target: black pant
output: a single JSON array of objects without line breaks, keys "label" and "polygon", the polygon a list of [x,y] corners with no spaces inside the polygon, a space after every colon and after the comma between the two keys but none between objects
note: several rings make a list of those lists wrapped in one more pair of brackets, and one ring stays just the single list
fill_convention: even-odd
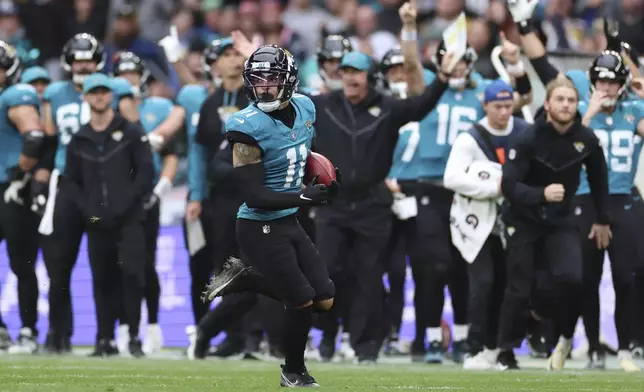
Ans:
[{"label": "black pant", "polygon": [[553,284],[550,294],[550,314],[543,314],[554,319],[558,331],[566,338],[572,338],[580,300],[582,283],[583,261],[581,246],[579,240],[579,230],[572,224],[568,226],[549,227],[530,223],[510,221],[505,219],[506,228],[507,250],[506,256],[507,274],[507,285],[501,310],[498,344],[502,350],[509,350],[519,346],[525,335],[526,313],[533,289],[537,268],[546,270]]},{"label": "black pant", "polygon": [[38,282],[35,271],[35,262],[37,258],[38,246],[38,217],[29,208],[30,203],[28,199],[24,199],[25,206],[21,206],[13,202],[5,203],[3,195],[9,184],[3,182],[0,186],[0,229],[6,241],[7,251],[11,270],[16,275],[18,282],[18,298],[20,314],[23,328],[30,328],[36,334],[38,291]]},{"label": "black pant", "polygon": [[384,252],[381,255],[382,259],[379,263],[385,267],[389,287],[385,297],[385,307],[384,305],[386,323],[384,333],[388,335],[394,334],[398,335],[401,327],[405,298],[404,288],[406,273],[406,250],[404,234],[404,230],[405,222],[398,219],[392,215],[392,230],[391,235]]},{"label": "black pant", "polygon": [[148,324],[158,324],[159,308],[161,291],[158,274],[156,270],[156,257],[157,243],[160,227],[160,202],[158,202],[147,211],[144,223],[145,237],[145,286],[144,293],[148,314]]},{"label": "black pant", "polygon": [[[358,356],[375,357],[379,346],[378,340],[382,337],[383,292],[384,288],[382,280],[385,266],[380,264],[381,256],[391,233],[391,213],[390,206],[373,200],[367,200],[359,203],[341,204],[320,208],[316,211],[316,236],[317,246],[337,288],[336,301],[332,311],[321,315],[320,319],[327,318],[325,324],[331,328],[336,325],[338,316],[342,316],[345,327],[350,334],[352,345]],[[350,320],[345,319],[350,313]]]},{"label": "black pant", "polygon": [[451,295],[454,314],[454,323],[458,325],[467,325],[467,315],[468,278],[466,263],[452,244],[449,222],[449,215],[454,192],[432,184],[413,182],[400,182],[406,195],[417,197],[418,213],[415,218],[406,221],[406,239],[412,274],[415,283],[416,335],[413,347],[414,351],[424,351],[425,343],[425,328],[429,327],[436,328],[440,327],[444,302],[444,289],[447,284]]},{"label": "black pant", "polygon": [[82,215],[74,203],[69,190],[65,185],[64,177],[59,177],[58,191],[56,197],[53,219],[53,232],[49,235],[41,237],[44,259],[50,280],[49,295],[49,323],[50,333],[57,336],[72,335],[73,331],[73,312],[71,296],[71,277],[73,269],[76,263],[82,237],[85,229]]},{"label": "black pant", "polygon": [[145,235],[142,222],[134,222],[112,229],[88,229],[88,244],[90,264],[92,270],[93,286],[96,308],[98,331],[96,336],[100,339],[114,339],[114,332],[115,322],[119,318],[123,303],[125,303],[126,323],[129,327],[129,334],[131,339],[138,339],[141,314],[141,302],[143,298],[145,279]]},{"label": "black pant", "polygon": [[468,337],[468,343],[471,354],[475,354],[485,348],[496,349],[501,306],[506,283],[505,254],[501,240],[499,236],[491,234],[488,238],[480,252],[472,263],[468,264],[469,286],[468,315],[469,328]]},{"label": "black pant", "polygon": [[[613,235],[608,248],[615,294],[615,309],[614,316],[619,348],[623,350],[628,349],[630,342],[630,332],[632,316],[631,303],[633,292],[634,274],[636,269],[638,257],[638,230],[641,225],[640,218],[633,210],[635,202],[631,195],[611,195],[610,200],[612,221],[611,228]],[[603,270],[605,250],[597,249],[595,240],[588,239],[592,224],[596,223],[596,212],[591,195],[584,195],[575,197],[575,211],[579,228],[584,260],[582,315],[590,350],[595,350],[599,348],[600,317],[600,309],[599,288]]]},{"label": "black pant", "polygon": [[[632,302],[631,306],[633,317],[631,327],[631,337],[634,343],[640,346],[644,345],[644,306],[641,305],[644,303],[644,241],[636,240],[638,251],[636,270],[634,278]],[[637,188],[633,187],[633,193],[634,209],[633,213],[637,216],[638,227],[635,233],[640,233],[644,231],[644,203]]]}]

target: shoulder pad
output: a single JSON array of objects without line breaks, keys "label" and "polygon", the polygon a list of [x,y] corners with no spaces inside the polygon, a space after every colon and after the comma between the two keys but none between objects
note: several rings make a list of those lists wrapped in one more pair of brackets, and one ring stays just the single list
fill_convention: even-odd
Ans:
[{"label": "shoulder pad", "polygon": [[427,69],[423,69],[423,73],[425,84],[427,85],[431,84],[434,80],[436,76],[433,72]]},{"label": "shoulder pad", "polygon": [[26,105],[34,105],[38,107],[40,106],[40,100],[37,93],[36,89],[32,86],[28,84],[18,84],[10,87],[2,93],[2,99],[4,106],[10,107]]},{"label": "shoulder pad", "polygon": [[[226,132],[234,131],[246,134],[257,140],[261,138],[259,134],[256,117],[263,113],[252,106],[246,108],[233,114],[226,123]],[[257,115],[252,113],[257,112]]]},{"label": "shoulder pad", "polygon": [[186,85],[182,87],[177,95],[176,100],[177,104],[184,106],[188,104],[194,97],[192,96],[199,94],[204,94],[207,88],[201,85],[193,84],[191,85]]},{"label": "shoulder pad", "polygon": [[45,90],[43,94],[43,100],[48,101],[49,101],[70,82],[68,81],[55,81],[50,84]]},{"label": "shoulder pad", "polygon": [[133,86],[125,78],[119,77],[115,77],[111,79],[111,84],[113,93],[116,97],[121,98],[130,95],[134,96]]}]

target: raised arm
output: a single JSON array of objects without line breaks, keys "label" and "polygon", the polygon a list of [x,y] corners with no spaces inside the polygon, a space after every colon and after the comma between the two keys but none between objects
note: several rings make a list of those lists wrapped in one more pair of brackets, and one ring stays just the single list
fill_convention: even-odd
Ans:
[{"label": "raised arm", "polygon": [[407,78],[408,92],[409,96],[416,96],[423,93],[425,85],[423,68],[419,56],[419,48],[417,36],[417,28],[416,21],[417,15],[416,0],[411,0],[402,5],[399,10],[399,15],[403,24],[401,35],[401,46],[404,59],[404,68]]}]

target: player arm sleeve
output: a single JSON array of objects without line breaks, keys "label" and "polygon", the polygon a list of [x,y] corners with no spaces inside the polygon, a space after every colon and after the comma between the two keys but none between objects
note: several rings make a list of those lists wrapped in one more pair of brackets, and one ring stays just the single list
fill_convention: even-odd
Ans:
[{"label": "player arm sleeve", "polygon": [[146,136],[142,128],[137,123],[130,123],[129,126],[135,134],[135,138],[132,151],[135,176],[132,185],[136,199],[139,200],[152,192],[153,184],[152,180],[155,175],[152,153]]},{"label": "player arm sleeve", "polygon": [[450,189],[459,194],[475,199],[487,199],[499,196],[500,193],[498,179],[491,177],[487,179],[483,179],[469,175],[468,172],[469,167],[475,159],[475,153],[479,146],[469,133],[461,133],[455,140],[448,159],[444,173],[443,181],[446,188]]},{"label": "player arm sleeve", "polygon": [[501,182],[502,193],[510,202],[517,205],[532,206],[537,205],[546,201],[544,191],[544,187],[531,186],[523,182],[524,178],[530,167],[531,153],[532,148],[529,145],[529,141],[521,140],[510,150],[509,158],[503,167],[502,184]]},{"label": "player arm sleeve", "polygon": [[402,100],[393,101],[391,113],[393,125],[390,130],[397,133],[400,127],[409,122],[416,121],[420,121],[433,110],[448,86],[447,82],[443,82],[440,78],[436,77],[426,88],[422,95]]},{"label": "player arm sleeve", "polygon": [[546,53],[543,56],[531,59],[529,59],[535,71],[543,84],[546,85],[553,80],[556,79],[560,72],[550,63]]},{"label": "player arm sleeve", "polygon": [[597,214],[597,223],[604,224],[610,224],[609,201],[608,171],[603,151],[598,141],[593,151],[588,155],[584,161],[587,173],[587,177]]},{"label": "player arm sleeve", "polygon": [[282,210],[290,208],[299,207],[310,204],[310,200],[301,197],[302,192],[276,192],[264,186],[265,174],[265,169],[262,160],[262,150],[253,138],[243,133],[232,131],[227,132],[228,139],[233,147],[233,162],[235,178],[239,181],[238,188],[241,190],[244,201],[249,208],[254,208],[266,210]]},{"label": "player arm sleeve", "polygon": [[188,178],[187,178],[189,194],[189,201],[200,201],[204,200],[206,193],[206,176],[207,154],[206,148],[203,145],[196,143],[195,139],[190,137],[188,147]]}]

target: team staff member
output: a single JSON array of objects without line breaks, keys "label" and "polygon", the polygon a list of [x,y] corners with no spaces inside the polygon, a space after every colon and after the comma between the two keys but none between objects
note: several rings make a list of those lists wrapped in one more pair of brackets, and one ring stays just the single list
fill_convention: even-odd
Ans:
[{"label": "team staff member", "polygon": [[129,122],[111,108],[112,100],[112,84],[109,78],[102,74],[93,74],[84,80],[83,89],[84,97],[90,108],[90,120],[73,137],[68,147],[66,164],[69,186],[75,196],[76,205],[83,215],[87,229],[90,264],[92,269],[94,293],[98,324],[97,343],[95,355],[101,356],[119,352],[112,345],[115,324],[120,308],[112,299],[119,297],[122,289],[125,302],[126,319],[130,333],[129,351],[135,357],[144,356],[138,330],[141,313],[141,302],[144,290],[145,248],[143,221],[145,217],[143,206],[153,189],[154,169],[151,152],[144,132],[139,125]]},{"label": "team staff member", "polygon": [[[391,195],[385,185],[384,181],[391,166],[393,153],[398,138],[399,128],[411,121],[420,121],[433,109],[447,87],[447,81],[452,70],[451,54],[444,57],[438,77],[420,96],[403,100],[383,95],[374,89],[376,68],[372,59],[364,53],[350,52],[344,56],[341,63],[343,90],[324,95],[312,97],[317,109],[316,129],[324,130],[317,133],[314,150],[327,157],[344,172],[343,187],[333,205],[319,209],[317,217],[316,238],[318,248],[330,271],[334,271],[351,254],[357,255],[350,269],[356,274],[357,280],[352,301],[351,317],[349,328],[352,345],[360,362],[376,361],[379,346],[380,324],[382,309],[382,268],[377,265],[379,256],[390,236],[391,224]],[[345,241],[350,237],[355,238],[351,246]]]},{"label": "team staff member", "polygon": [[[520,136],[508,154],[508,160],[503,168],[502,193],[506,199],[503,214],[507,243],[507,286],[501,312],[499,336],[499,362],[504,369],[514,369],[518,367],[513,351],[517,334],[512,330],[522,323],[523,313],[529,301],[538,251],[554,281],[552,317],[558,325],[557,329],[563,336],[559,339],[568,341],[572,338],[575,323],[570,323],[567,319],[578,314],[574,307],[580,306],[583,262],[579,233],[574,221],[572,199],[579,185],[581,169],[585,165],[597,216],[596,223],[592,225],[589,237],[595,239],[598,248],[606,248],[611,237],[608,198],[607,169],[603,151],[592,130],[582,125],[581,119],[577,114],[578,94],[572,82],[565,78],[557,78],[547,85],[544,112],[537,117],[535,124]],[[550,357],[549,367],[558,360]]]},{"label": "team staff member", "polygon": [[[105,63],[103,45],[91,34],[81,33],[71,38],[62,49],[61,66],[69,75],[69,80],[62,80],[51,83],[43,94],[42,117],[47,132],[58,136],[58,148],[55,155],[55,164],[50,179],[39,186],[42,191],[41,195],[35,195],[34,199],[43,199],[48,193],[47,204],[39,229],[42,236],[42,247],[45,264],[50,279],[49,294],[49,329],[46,348],[49,353],[67,352],[71,350],[71,337],[73,333],[73,317],[71,295],[71,276],[76,262],[82,236],[85,229],[83,219],[75,208],[72,195],[66,193],[65,176],[66,148],[72,137],[89,119],[89,108],[82,98],[82,90],[84,79],[90,74],[102,71]],[[138,120],[138,113],[133,102],[131,87],[124,79],[114,78],[117,105],[120,113],[126,116],[131,121]]]}]

